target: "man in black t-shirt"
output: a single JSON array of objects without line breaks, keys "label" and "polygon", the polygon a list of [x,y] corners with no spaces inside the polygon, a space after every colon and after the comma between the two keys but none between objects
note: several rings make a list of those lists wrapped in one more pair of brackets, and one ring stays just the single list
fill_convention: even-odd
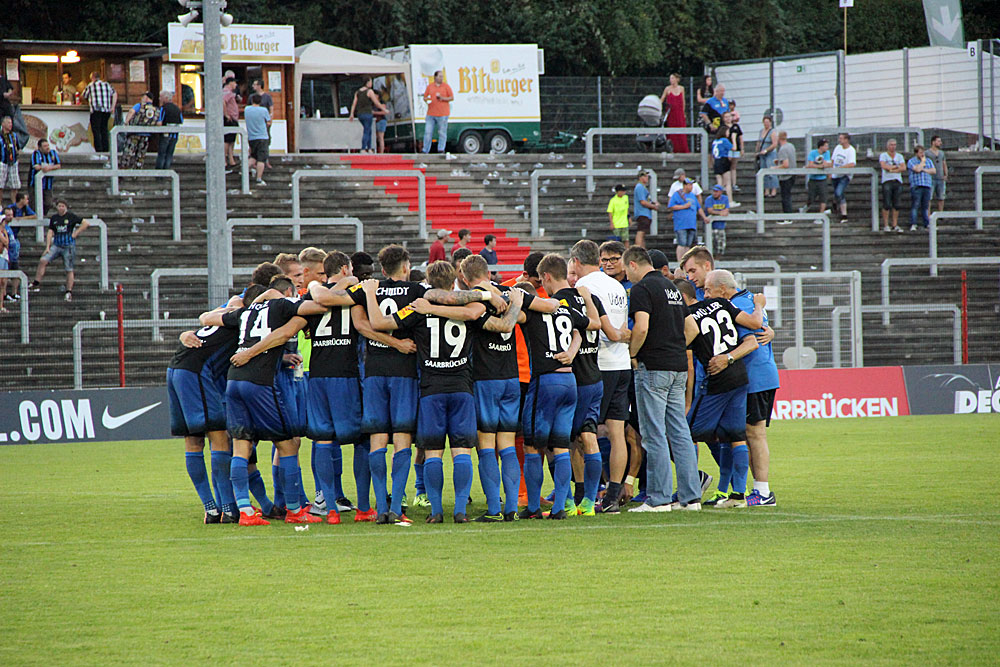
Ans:
[{"label": "man in black t-shirt", "polygon": [[[182,113],[179,107],[173,103],[174,91],[162,90],[159,95],[160,108],[158,121],[160,125],[181,125],[183,121]],[[158,134],[159,145],[155,169],[167,169],[171,168],[174,152],[178,139],[178,133]]]},{"label": "man in black t-shirt", "polygon": [[647,501],[629,512],[666,512],[672,509],[671,456],[676,467],[679,508],[700,511],[701,489],[697,467],[697,453],[685,416],[685,394],[688,368],[686,346],[697,334],[694,322],[689,316],[680,292],[662,273],[653,268],[646,249],[633,246],[625,252],[622,259],[629,279],[633,283],[630,293],[630,314],[634,321],[629,347],[630,354],[635,364],[635,385],[642,436],[642,445],[647,455]]}]

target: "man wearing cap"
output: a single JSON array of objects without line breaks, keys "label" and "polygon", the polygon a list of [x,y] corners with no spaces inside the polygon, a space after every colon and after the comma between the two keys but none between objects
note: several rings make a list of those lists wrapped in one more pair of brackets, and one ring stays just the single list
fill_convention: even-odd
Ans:
[{"label": "man wearing cap", "polygon": [[618,237],[625,246],[628,247],[629,241],[629,204],[628,197],[624,184],[619,184],[614,187],[615,193],[610,200],[607,207],[607,211],[609,218],[609,225],[614,236]]},{"label": "man wearing cap", "polygon": [[[686,173],[683,168],[679,168],[674,171],[674,180],[672,183],[667,195],[668,199],[676,192],[682,190],[686,177]],[[699,203],[701,200],[702,190],[697,182],[695,182],[692,189],[693,193],[698,197]]]},{"label": "man wearing cap", "polygon": [[648,251],[652,267],[667,278],[673,280],[673,273],[669,267],[669,260],[665,253],[657,249]]},{"label": "man wearing cap", "polygon": [[638,174],[638,181],[634,189],[634,202],[633,219],[636,225],[635,245],[645,248],[645,235],[651,231],[651,210],[659,210],[659,203],[654,201],[648,188],[650,173],[647,169]]},{"label": "man wearing cap", "polygon": [[711,222],[712,230],[711,235],[714,255],[720,256],[725,254],[726,246],[726,226],[725,217],[729,215],[729,200],[722,185],[716,184],[712,189],[711,195],[704,200],[703,206],[699,211],[699,217],[706,222]]},{"label": "man wearing cap", "polygon": [[699,201],[693,190],[694,181],[685,178],[683,188],[675,192],[669,200],[668,207],[673,214],[673,225],[675,233],[676,255],[678,262],[691,246],[695,245],[698,214],[700,207]]},{"label": "man wearing cap", "polygon": [[431,244],[429,253],[428,266],[436,261],[442,260],[446,260],[446,252],[444,244],[444,239],[448,238],[452,234],[452,230],[441,229],[436,232],[437,239]]}]

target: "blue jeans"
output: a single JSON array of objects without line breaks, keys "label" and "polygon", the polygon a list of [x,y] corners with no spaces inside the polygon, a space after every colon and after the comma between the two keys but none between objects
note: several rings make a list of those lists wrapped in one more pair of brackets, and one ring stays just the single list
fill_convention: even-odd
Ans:
[{"label": "blue jeans", "polygon": [[653,506],[671,502],[672,491],[671,454],[677,470],[678,498],[682,503],[701,502],[701,488],[697,465],[697,453],[685,415],[685,393],[687,377],[687,371],[656,371],[647,369],[641,362],[635,372],[635,385],[643,447],[647,455],[647,480],[646,491],[649,497],[647,502]]},{"label": "blue jeans", "polygon": [[156,169],[167,169],[171,167],[175,149],[178,139],[178,135],[160,135],[159,145],[156,163]]},{"label": "blue jeans", "polygon": [[840,177],[832,176],[833,190],[833,198],[836,203],[842,203],[845,199],[845,192],[846,188],[850,182],[850,177],[846,176]]},{"label": "blue jeans", "polygon": [[911,203],[910,222],[912,226],[917,224],[918,214],[920,217],[921,223],[925,228],[929,227],[928,208],[930,204],[932,188],[927,186],[910,187],[911,197]]},{"label": "blue jeans", "polygon": [[372,131],[374,120],[374,116],[370,112],[365,114],[359,114],[358,118],[363,127],[362,143],[361,150],[368,150],[372,148]]},{"label": "blue jeans", "polygon": [[432,141],[436,130],[438,142],[437,152],[444,153],[446,149],[447,132],[448,116],[435,116],[427,115],[425,121],[423,143],[423,153],[430,153]]}]

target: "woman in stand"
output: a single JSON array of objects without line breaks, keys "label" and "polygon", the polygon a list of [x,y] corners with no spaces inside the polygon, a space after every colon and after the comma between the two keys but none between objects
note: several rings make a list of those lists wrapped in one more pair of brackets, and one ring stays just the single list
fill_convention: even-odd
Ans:
[{"label": "woman in stand", "polygon": [[[777,135],[773,130],[773,118],[769,115],[764,115],[762,120],[763,126],[759,134],[756,150],[760,168],[774,167],[776,152],[778,148]],[[777,176],[768,174],[764,178],[764,192],[766,197],[777,197],[778,181]]]},{"label": "woman in stand", "polygon": [[709,74],[704,76],[703,82],[696,91],[696,99],[700,109],[714,94],[713,78],[711,74]]},{"label": "woman in stand", "polygon": [[366,76],[362,85],[355,93],[348,120],[353,120],[356,116],[363,126],[361,153],[373,153],[372,142],[372,134],[374,119],[373,112],[376,108],[384,112],[388,112],[386,108],[380,101],[373,89],[373,80],[371,76]]},{"label": "woman in stand", "polygon": [[[667,117],[667,127],[687,127],[685,111],[685,92],[680,83],[680,74],[674,73],[669,76],[670,85],[665,88],[660,99],[662,105],[669,109]],[[673,153],[690,153],[686,135],[682,134],[667,135],[673,146]]]}]

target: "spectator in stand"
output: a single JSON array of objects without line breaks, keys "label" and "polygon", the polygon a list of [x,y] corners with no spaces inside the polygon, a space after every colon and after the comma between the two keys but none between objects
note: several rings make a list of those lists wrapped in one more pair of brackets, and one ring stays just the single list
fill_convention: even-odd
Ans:
[{"label": "spectator in stand", "polygon": [[694,182],[690,179],[685,179],[683,190],[674,193],[669,200],[668,208],[673,214],[673,225],[675,233],[676,254],[678,261],[689,249],[695,245],[698,214],[700,207],[699,200],[693,192]]},{"label": "spectator in stand", "polygon": [[[222,95],[223,103],[223,125],[227,127],[239,126],[239,103],[243,100],[237,93],[237,83],[235,77],[229,77],[224,80]],[[232,133],[224,134],[226,164],[229,168],[236,165],[234,154],[234,145],[238,134]]]},{"label": "spectator in stand", "polygon": [[[898,218],[900,205],[902,182],[902,174],[906,169],[906,162],[904,157],[896,151],[897,143],[896,139],[889,139],[886,144],[886,150],[879,157],[881,173],[883,232],[904,232],[898,225]],[[889,216],[892,211],[892,226],[889,225]]]},{"label": "spectator in stand", "polygon": [[722,123],[722,115],[729,110],[729,102],[724,96],[725,88],[721,83],[715,87],[713,96],[706,101],[699,116],[703,127],[711,134],[717,132]]},{"label": "spectator in stand", "polygon": [[[8,222],[13,219],[13,212],[11,206],[6,206],[3,211],[3,216],[0,220],[0,271],[5,271],[9,269],[9,249],[10,239]],[[0,277],[0,314],[8,312],[5,306],[8,280],[6,277]]]},{"label": "spectator in stand", "polygon": [[[794,145],[788,141],[786,132],[782,131],[778,134],[779,147],[775,163],[775,168],[786,169],[791,169],[796,168],[797,164],[796,153]],[[792,203],[792,192],[795,182],[795,176],[790,174],[786,175],[783,174],[779,176],[779,187],[781,192],[782,212],[789,213],[793,212]]]},{"label": "spectator in stand", "polygon": [[65,270],[67,274],[66,279],[64,300],[68,302],[72,301],[72,291],[75,279],[74,266],[74,261],[76,253],[76,239],[90,224],[70,211],[65,200],[60,199],[56,203],[57,212],[50,218],[49,227],[46,233],[46,246],[38,266],[35,278],[31,284],[32,292],[41,292],[41,280],[45,274],[47,265],[58,257],[62,257]]},{"label": "spectator in stand", "polygon": [[53,177],[44,175],[50,172],[61,168],[60,159],[56,151],[51,148],[50,143],[47,139],[42,138],[37,141],[37,149],[32,153],[31,162],[31,169],[29,177],[29,190],[34,191],[36,177],[40,172],[43,176],[42,188],[43,204],[43,210],[50,210],[52,206],[52,195]]},{"label": "spectator in stand", "polygon": [[[687,179],[685,170],[682,168],[677,168],[674,172],[674,179],[668,191],[667,199],[668,199],[675,193],[682,190]],[[701,188],[697,182],[693,182],[692,191],[698,199],[700,205],[703,192]]]},{"label": "spectator in stand", "polygon": [[[271,95],[264,90],[262,79],[254,79],[251,85],[253,92],[261,95],[261,106],[266,109],[273,119],[274,115],[273,108],[273,99]],[[268,159],[265,166],[269,169],[272,167]],[[270,126],[268,126],[268,134],[270,140]]]},{"label": "spectator in stand", "polygon": [[807,204],[799,210],[803,213],[807,212],[814,203],[819,205],[819,213],[825,212],[827,205],[827,186],[828,176],[822,170],[832,167],[831,156],[829,150],[829,142],[825,139],[819,139],[815,148],[810,151],[807,156],[805,167],[811,169],[816,170],[816,174],[807,175]]},{"label": "spectator in stand", "polygon": [[245,108],[244,113],[250,151],[249,168],[255,170],[257,185],[267,185],[262,176],[269,157],[269,130],[271,123],[271,118],[268,110],[261,105],[261,96],[255,93],[250,96],[250,105]]},{"label": "spectator in stand", "polygon": [[386,84],[384,82],[386,77],[382,77],[383,85],[375,91],[382,108],[376,108],[374,112],[375,126],[375,138],[376,152],[381,154],[385,153],[385,134],[387,127],[387,121],[390,113],[387,103],[391,101],[391,94]]},{"label": "spectator in stand", "polygon": [[725,217],[729,215],[729,201],[722,186],[715,185],[710,196],[705,198],[703,207],[699,211],[699,217],[706,222],[711,222],[712,253],[717,257],[724,255],[726,251],[726,224]]},{"label": "spectator in stand", "polygon": [[21,186],[18,167],[18,155],[22,147],[17,135],[13,130],[13,118],[5,115],[0,122],[0,192],[6,187],[8,195],[8,201],[13,202],[15,193]]},{"label": "spectator in stand", "polygon": [[471,230],[463,228],[459,230],[457,242],[452,247],[451,251],[452,259],[454,258],[456,251],[466,248],[472,239]]},{"label": "spectator in stand", "polygon": [[[739,192],[739,187],[737,181],[737,165],[740,157],[744,149],[743,132],[737,121],[738,115],[734,109],[735,103],[730,101],[731,110],[723,115],[723,125],[727,130],[727,137],[732,145],[732,147],[729,157],[730,168],[729,181],[733,192]],[[733,201],[730,206],[735,208],[741,205],[737,202]]]},{"label": "spectator in stand", "polygon": [[[664,89],[660,99],[661,104],[668,110],[666,121],[668,127],[675,127],[682,128],[687,127],[685,111],[686,107],[685,103],[686,99],[684,88],[680,84],[681,77],[677,72],[669,75],[669,85]],[[681,134],[667,136],[672,145],[674,153],[690,153],[686,135]],[[639,244],[637,235],[637,246]]]},{"label": "spectator in stand", "polygon": [[[856,167],[856,151],[850,142],[850,135],[846,133],[841,133],[838,138],[838,145],[834,149],[832,155],[833,168],[851,168]],[[833,193],[833,199],[839,210],[841,223],[847,222],[847,209],[845,193],[847,187],[851,179],[851,175],[832,175]]]},{"label": "spectator in stand", "polygon": [[[145,155],[147,151],[150,134],[146,133],[130,133],[126,141],[121,162],[121,169],[142,169]],[[125,121],[125,125],[140,126],[159,125],[159,111],[152,101],[152,93],[147,91],[142,94],[140,102],[136,103],[129,112]]]},{"label": "spectator in stand", "polygon": [[56,86],[53,91],[53,102],[56,104],[62,104],[65,102],[74,103],[77,90],[75,85],[72,82],[72,74],[66,71],[63,71],[61,83]]},{"label": "spectator in stand", "polygon": [[696,90],[696,100],[699,105],[703,105],[714,95],[713,78],[711,74],[706,74],[703,78],[702,82]]},{"label": "spectator in stand", "polygon": [[355,93],[349,115],[349,120],[353,120],[356,116],[363,126],[361,153],[375,153],[372,142],[373,134],[374,116],[373,112],[376,108],[383,112],[388,111],[382,103],[373,89],[373,77],[365,75],[362,86]]},{"label": "spectator in stand", "polygon": [[[6,206],[3,211],[3,219],[0,223],[0,227],[7,236],[7,242],[8,262],[7,269],[14,271],[19,270],[19,261],[20,243],[17,237],[17,230],[11,225],[15,218],[14,206]],[[0,307],[5,301],[16,302],[21,298],[18,292],[20,280],[12,277],[6,284],[6,289],[0,289]],[[7,289],[12,293],[7,294]]]},{"label": "spectator in stand", "polygon": [[96,71],[90,73],[90,82],[83,93],[83,98],[88,100],[90,107],[90,128],[93,135],[94,149],[97,153],[109,152],[109,123],[111,116],[118,104],[118,94],[112,85],[102,80]]},{"label": "spectator in stand", "polygon": [[728,197],[732,201],[732,187],[730,165],[730,155],[733,149],[733,145],[728,137],[728,129],[724,124],[717,129],[715,134],[715,138],[712,143],[712,155],[714,159],[714,171],[716,178],[717,184],[722,186],[725,190]]},{"label": "spectator in stand", "polygon": [[18,192],[15,196],[14,206],[13,210],[15,218],[22,217],[28,217],[32,218],[37,216],[37,213],[29,206],[29,197],[28,193],[22,192]]},{"label": "spectator in stand", "polygon": [[436,239],[431,245],[429,253],[428,266],[436,261],[444,261],[448,257],[444,246],[444,239],[448,238],[452,234],[452,230],[440,229],[436,233]]},{"label": "spectator in stand", "polygon": [[[766,168],[773,167],[778,148],[777,135],[774,131],[772,116],[765,114],[762,119],[762,128],[759,133],[756,147],[759,168]],[[776,176],[769,174],[764,176],[765,197],[773,197],[777,195],[778,181]]]},{"label": "spectator in stand", "polygon": [[931,200],[937,200],[938,204],[938,211],[943,211],[946,197],[946,183],[948,179],[948,168],[946,155],[942,148],[942,138],[938,135],[934,135],[931,139],[931,143],[926,152],[928,156],[936,166],[932,181],[932,187]]},{"label": "spectator in stand", "polygon": [[488,234],[484,236],[484,246],[478,254],[484,258],[488,265],[492,266],[498,264],[498,256],[496,251],[497,241],[496,236],[492,234]]},{"label": "spectator in stand", "polygon": [[[180,125],[184,122],[180,108],[173,102],[174,92],[169,90],[161,90],[159,96],[160,107],[158,125]],[[178,133],[160,134],[156,164],[156,169],[169,169],[172,165],[172,161],[178,138]]]},{"label": "spectator in stand", "polygon": [[933,176],[936,172],[934,163],[926,154],[923,146],[917,145],[914,149],[914,155],[907,163],[909,178],[911,197],[910,231],[917,231],[917,217],[920,216],[924,230],[929,229],[929,209],[931,193],[933,182]]},{"label": "spectator in stand", "polygon": [[627,247],[629,242],[629,201],[626,189],[624,184],[617,184],[614,188],[614,193],[608,203],[606,211],[608,215],[611,236],[619,240]]},{"label": "spectator in stand", "polygon": [[652,215],[653,210],[659,211],[660,205],[653,198],[648,188],[651,173],[647,170],[642,170],[639,175],[633,194],[633,219],[636,225],[635,245],[645,247],[645,237],[651,231]]},{"label": "spectator in stand", "polygon": [[449,85],[444,82],[443,72],[439,70],[434,73],[434,80],[426,88],[423,95],[423,99],[428,106],[425,121],[423,141],[423,152],[429,154],[435,131],[437,135],[437,152],[442,153],[446,152],[448,118],[450,114],[450,102],[454,99],[454,95]]}]

